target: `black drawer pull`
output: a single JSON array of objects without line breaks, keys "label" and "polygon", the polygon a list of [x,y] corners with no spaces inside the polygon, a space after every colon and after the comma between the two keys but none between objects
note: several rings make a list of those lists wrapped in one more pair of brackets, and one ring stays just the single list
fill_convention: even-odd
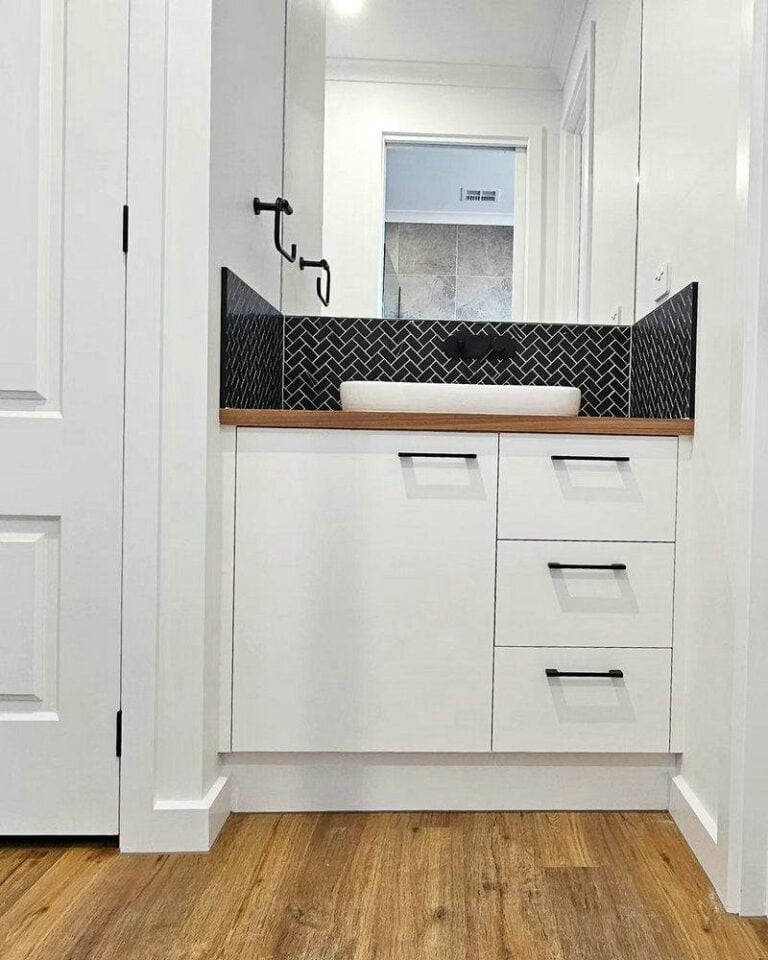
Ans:
[{"label": "black drawer pull", "polygon": [[582,456],[574,455],[552,455],[550,459],[554,462],[563,461],[593,461],[608,462],[625,463],[630,462],[630,457],[626,456],[590,456],[586,455]]},{"label": "black drawer pull", "polygon": [[562,671],[552,668],[546,668],[545,671],[547,678],[567,678],[571,677],[580,678],[596,678],[623,679],[624,675],[623,671],[619,669],[613,669],[603,672],[579,671]]},{"label": "black drawer pull", "polygon": [[549,562],[547,567],[551,570],[595,570],[618,571],[626,571],[627,567],[625,563],[597,564],[587,564],[569,563]]},{"label": "black drawer pull", "polygon": [[456,459],[473,460],[477,459],[477,453],[449,453],[427,452],[399,452],[398,457],[402,459],[423,458],[441,458]]}]

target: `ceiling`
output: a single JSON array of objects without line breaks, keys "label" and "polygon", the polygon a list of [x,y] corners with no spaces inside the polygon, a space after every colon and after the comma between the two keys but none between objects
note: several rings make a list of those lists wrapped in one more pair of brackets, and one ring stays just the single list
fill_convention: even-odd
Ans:
[{"label": "ceiling", "polygon": [[338,58],[488,65],[530,68],[551,68],[559,47],[563,46],[562,33],[571,30],[575,8],[583,9],[583,0],[328,0],[327,57]]}]

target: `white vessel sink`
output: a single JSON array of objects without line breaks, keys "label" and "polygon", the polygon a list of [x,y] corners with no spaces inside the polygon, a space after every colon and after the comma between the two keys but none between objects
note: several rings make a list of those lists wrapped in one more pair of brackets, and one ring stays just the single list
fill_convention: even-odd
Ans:
[{"label": "white vessel sink", "polygon": [[349,381],[341,383],[341,409],[350,411],[481,414],[577,416],[580,407],[582,393],[578,388],[559,386],[484,385],[368,381]]}]

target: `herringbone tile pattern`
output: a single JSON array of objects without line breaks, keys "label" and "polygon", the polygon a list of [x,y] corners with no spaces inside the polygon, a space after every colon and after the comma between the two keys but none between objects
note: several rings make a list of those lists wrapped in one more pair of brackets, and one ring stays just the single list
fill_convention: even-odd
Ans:
[{"label": "herringbone tile pattern", "polygon": [[[632,327],[503,323],[284,316],[229,270],[222,271],[222,331],[221,406],[243,408],[338,409],[340,382],[351,379],[459,383],[557,385],[578,386],[582,391],[582,416],[684,418],[693,416],[695,363],[697,284],[690,284]],[[512,336],[516,349],[512,358],[465,361],[448,357],[442,348],[446,339],[460,329],[469,333]]]},{"label": "herringbone tile pattern", "polygon": [[[355,379],[458,383],[559,385],[578,386],[582,391],[582,414],[590,416],[627,416],[629,405],[629,379],[630,329],[625,327],[551,324],[461,323],[453,321],[435,321],[310,317],[287,317],[285,323],[285,359],[284,406],[289,409],[340,409],[339,388],[341,381]],[[509,359],[491,359],[469,362],[448,357],[442,349],[443,342],[459,329],[475,334],[508,335],[517,343],[516,355]]]},{"label": "herringbone tile pattern", "polygon": [[230,270],[225,267],[222,271],[222,315],[220,405],[224,407],[251,409],[273,409],[282,407],[283,345],[283,315]]},{"label": "herringbone tile pattern", "polygon": [[631,383],[631,416],[636,417],[663,418],[692,418],[694,414],[696,327],[698,285],[693,282],[634,324],[632,336]]}]

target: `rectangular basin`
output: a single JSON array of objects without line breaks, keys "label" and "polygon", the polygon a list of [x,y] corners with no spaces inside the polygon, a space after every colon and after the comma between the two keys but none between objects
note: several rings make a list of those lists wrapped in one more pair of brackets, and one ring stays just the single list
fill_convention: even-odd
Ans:
[{"label": "rectangular basin", "polygon": [[485,385],[371,381],[347,381],[341,383],[341,409],[351,411],[478,414],[545,416],[577,416],[580,408],[581,392],[579,388],[563,386]]}]

